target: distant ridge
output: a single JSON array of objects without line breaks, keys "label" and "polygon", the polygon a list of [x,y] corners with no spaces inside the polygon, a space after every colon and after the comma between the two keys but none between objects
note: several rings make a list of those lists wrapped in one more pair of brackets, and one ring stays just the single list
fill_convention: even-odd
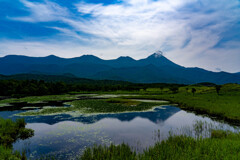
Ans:
[{"label": "distant ridge", "polygon": [[208,82],[217,84],[232,83],[240,83],[240,73],[215,72],[209,71],[199,68],[187,68],[179,65],[171,61],[165,57],[161,51],[158,51],[144,59],[136,60],[128,56],[110,60],[104,60],[95,56],[91,55],[84,55],[79,57],[71,58],[64,58],[58,57],[54,55],[50,55],[45,57],[33,57],[14,55],[10,55],[0,58],[0,74],[4,75],[23,74],[35,73],[39,74],[52,75],[58,75],[69,74],[77,77],[78,78],[84,78],[100,80],[114,80],[127,81],[137,83],[173,83],[192,84],[204,82]]},{"label": "distant ridge", "polygon": [[122,81],[104,80],[95,80],[83,78],[79,78],[71,74],[55,75],[48,75],[40,74],[34,73],[36,74],[23,74],[7,75],[9,76],[4,75],[0,75],[0,80],[42,80],[46,82],[58,82],[73,83],[90,84],[94,84],[92,85],[99,84],[129,84],[131,83]]}]

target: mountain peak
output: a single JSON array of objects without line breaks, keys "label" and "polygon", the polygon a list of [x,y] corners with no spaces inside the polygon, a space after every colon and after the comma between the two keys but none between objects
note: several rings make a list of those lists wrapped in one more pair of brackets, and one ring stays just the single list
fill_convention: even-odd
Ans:
[{"label": "mountain peak", "polygon": [[61,58],[57,56],[52,54],[53,55],[49,55],[45,57],[47,58]]},{"label": "mountain peak", "polygon": [[[102,59],[96,56],[92,55],[83,55],[79,57],[77,57],[77,61],[83,63],[81,62],[86,63],[98,63],[102,61]],[[73,57],[72,59],[74,59]]]},{"label": "mountain peak", "polygon": [[153,59],[151,60],[161,58],[166,58],[163,56],[163,52],[161,51],[157,51],[155,52],[151,55],[146,58],[149,59]]},{"label": "mountain peak", "polygon": [[145,61],[145,63],[150,64],[154,64],[154,65],[159,67],[160,66],[173,66],[178,67],[180,66],[176,64],[168,59],[164,56],[163,57],[163,52],[161,51],[156,51],[156,52],[149,56],[145,59],[140,60],[143,61]]},{"label": "mountain peak", "polygon": [[89,54],[85,54],[80,57],[96,57],[96,56]]},{"label": "mountain peak", "polygon": [[116,59],[118,60],[130,60],[130,61],[134,60],[134,59],[128,56],[120,56],[120,57]]},{"label": "mountain peak", "polygon": [[158,58],[163,56],[163,52],[159,50],[160,51],[157,51],[153,54],[155,58]]},{"label": "mountain peak", "polygon": [[150,59],[148,58],[153,59],[165,57],[163,55],[163,52],[161,51],[157,51],[155,52],[151,55],[148,57],[146,58]]},{"label": "mountain peak", "polygon": [[82,58],[88,58],[97,59],[101,59],[99,57],[92,55],[83,55],[79,57]]}]

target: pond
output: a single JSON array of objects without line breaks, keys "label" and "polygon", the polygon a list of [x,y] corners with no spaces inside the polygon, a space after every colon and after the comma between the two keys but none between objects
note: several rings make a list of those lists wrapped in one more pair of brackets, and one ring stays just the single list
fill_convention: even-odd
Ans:
[{"label": "pond", "polygon": [[[21,140],[15,143],[13,146],[15,150],[26,150],[28,158],[34,159],[41,158],[48,158],[53,156],[57,159],[75,159],[82,154],[85,148],[98,144],[108,145],[112,143],[117,144],[126,143],[130,145],[132,149],[138,152],[152,145],[158,141],[165,139],[169,136],[169,132],[173,132],[179,134],[188,132],[189,127],[193,126],[198,121],[206,122],[215,127],[220,127],[224,129],[236,130],[236,128],[227,124],[213,120],[205,116],[198,115],[184,111],[175,106],[165,105],[151,111],[141,112],[136,112],[109,114],[81,115],[74,115],[64,114],[41,116],[25,116],[24,118],[27,123],[27,128],[31,128],[35,131],[35,135],[31,138],[26,140]],[[21,117],[14,115],[33,108],[25,107],[21,106],[21,109],[16,109],[9,111],[5,109],[1,109],[0,113],[0,117],[13,119],[14,120]],[[63,104],[58,103],[54,106],[52,103],[52,107],[57,106],[63,106]]]}]

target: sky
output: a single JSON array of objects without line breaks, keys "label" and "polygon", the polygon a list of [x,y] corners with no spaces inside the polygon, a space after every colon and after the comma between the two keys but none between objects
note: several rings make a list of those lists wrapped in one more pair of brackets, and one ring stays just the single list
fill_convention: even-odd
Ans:
[{"label": "sky", "polygon": [[0,57],[7,55],[24,55],[38,57],[46,56],[52,54],[67,58],[90,54],[97,56],[103,59],[113,59],[122,56],[129,56],[135,59],[140,59],[149,56],[159,49],[163,52],[164,56],[176,63],[186,67],[200,67],[208,70],[217,71],[240,72],[240,0],[105,0],[101,1],[97,0],[0,0]]}]

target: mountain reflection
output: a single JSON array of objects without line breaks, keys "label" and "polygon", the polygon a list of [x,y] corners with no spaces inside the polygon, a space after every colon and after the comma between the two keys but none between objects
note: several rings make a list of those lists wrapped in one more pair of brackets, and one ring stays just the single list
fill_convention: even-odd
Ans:
[{"label": "mountain reflection", "polygon": [[[66,114],[53,115],[45,116],[28,116],[24,117],[27,123],[45,123],[51,125],[64,121],[73,121],[80,122],[86,124],[90,124],[95,123],[103,119],[108,118],[112,118],[117,119],[121,121],[130,121],[138,117],[147,119],[156,124],[164,121],[172,116],[176,113],[180,111],[180,109],[176,107],[170,106],[163,106],[164,109],[160,108],[155,108],[154,111],[138,112],[119,113],[113,114],[104,114],[90,115],[86,116],[82,115],[77,116],[73,116]],[[0,112],[1,117],[14,119],[21,118],[18,116],[12,116],[18,112],[14,111],[16,112],[4,111],[6,112]]]}]

